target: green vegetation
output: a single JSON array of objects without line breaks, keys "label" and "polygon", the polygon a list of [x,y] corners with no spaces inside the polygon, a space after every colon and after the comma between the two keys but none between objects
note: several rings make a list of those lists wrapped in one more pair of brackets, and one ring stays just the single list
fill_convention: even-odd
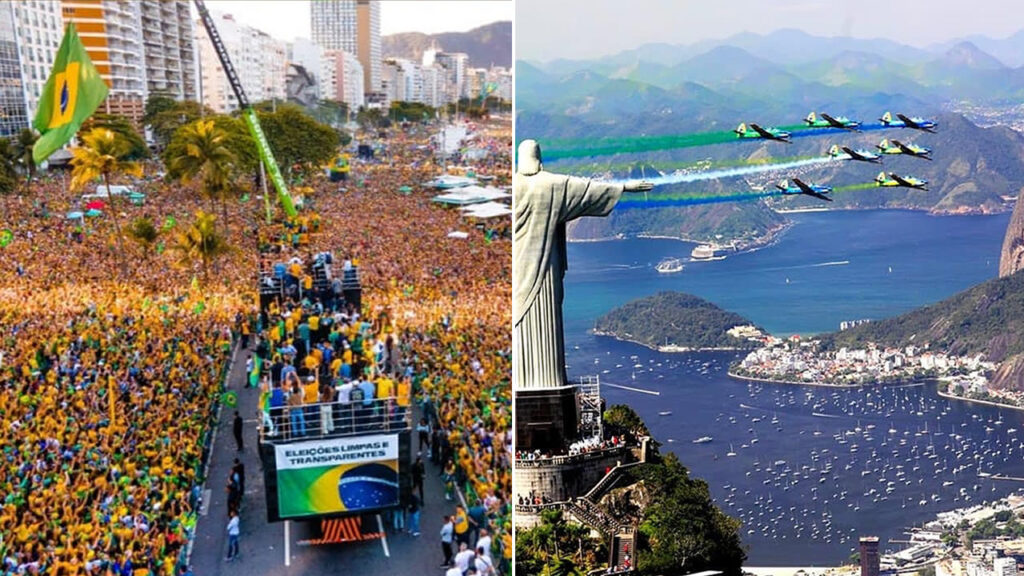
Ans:
[{"label": "green vegetation", "polygon": [[173,173],[180,176],[183,182],[200,179],[202,194],[213,204],[216,200],[220,200],[225,223],[227,218],[226,201],[229,195],[236,191],[231,174],[235,171],[236,158],[229,147],[229,138],[227,132],[217,127],[212,119],[197,121],[182,128],[175,134],[184,143],[181,154],[171,158],[170,166]]},{"label": "green vegetation", "polygon": [[[638,528],[634,561],[639,575],[679,576],[706,570],[722,571],[726,576],[740,576],[746,553],[739,536],[740,522],[724,514],[713,502],[706,482],[693,478],[674,454],[660,455],[654,447],[654,456],[644,465],[626,472],[631,480],[620,492],[609,494],[601,503],[608,514],[620,521],[633,521]],[[532,529],[516,531],[516,569],[519,574],[575,574],[574,570],[590,571],[604,566],[607,558],[606,542],[599,542],[589,537],[590,530],[567,523],[559,510],[547,510],[541,513],[541,524]],[[607,434],[649,434],[645,423],[629,406],[615,405],[606,410],[603,416]]]},{"label": "green vegetation", "polygon": [[669,345],[692,348],[742,347],[748,345],[747,341],[732,337],[725,332],[736,326],[753,324],[738,314],[725,311],[702,298],[682,293],[666,291],[630,302],[606,314],[597,320],[595,327],[596,331],[654,347]]},{"label": "green vegetation", "polygon": [[329,126],[318,122],[297,105],[285,103],[278,103],[275,112],[262,112],[258,114],[260,123],[283,174],[287,177],[305,176],[317,171],[325,164],[334,157],[342,140],[342,134]]},{"label": "green vegetation", "polygon": [[[80,190],[100,178],[107,190],[111,190],[112,178],[120,175],[141,176],[142,168],[140,164],[130,159],[133,153],[133,141],[122,134],[108,128],[97,127],[81,136],[81,146],[72,149],[72,176],[71,189]],[[119,214],[120,210],[117,204],[122,201],[117,195],[111,194],[107,200],[110,204],[108,212],[115,225],[118,257],[122,274],[127,272],[124,246]]]},{"label": "green vegetation", "polygon": [[631,407],[624,405],[614,405],[606,410],[602,416],[605,432],[607,436],[631,437],[634,438],[651,434],[646,425],[636,412]]},{"label": "green vegetation", "polygon": [[216,217],[200,210],[196,212],[194,222],[184,230],[176,234],[171,250],[175,255],[175,264],[181,268],[192,269],[198,262],[200,266],[204,285],[207,284],[210,265],[232,250],[225,236],[217,230]]},{"label": "green vegetation", "polygon": [[150,96],[145,105],[145,112],[142,120],[144,125],[149,127],[157,144],[160,148],[167,146],[176,130],[201,118],[219,116],[212,110],[195,101],[185,101],[179,102],[165,95],[156,94]]},{"label": "green vegetation", "polygon": [[[869,323],[845,331],[821,336],[824,349],[853,348],[866,348],[870,342],[880,346],[902,347],[912,344],[918,346],[929,345],[931,349],[963,356],[984,353],[989,361],[1020,365],[1024,360],[1024,274],[1019,273],[1006,277],[987,281],[938,303],[896,317]],[[998,376],[992,381],[998,385],[1000,380]],[[1007,376],[1007,384],[1013,379]]]},{"label": "green vegetation", "polygon": [[397,121],[420,122],[432,120],[436,113],[436,109],[425,104],[415,102],[393,101],[391,105],[388,115],[393,121]]},{"label": "green vegetation", "polygon": [[140,246],[143,252],[144,257],[149,258],[160,234],[152,219],[146,216],[142,216],[135,219],[127,230],[127,235]]},{"label": "green vegetation", "polygon": [[658,574],[668,576],[690,574],[707,570],[718,570],[729,576],[739,576],[747,556],[739,536],[740,521],[727,516],[713,502],[706,482],[691,477],[676,455],[670,453],[651,466],[645,466],[638,473],[643,482],[649,486],[651,498],[643,511],[638,533],[636,566],[641,574]]},{"label": "green vegetation", "polygon": [[516,531],[516,569],[517,573],[545,576],[574,576],[584,574],[583,568],[592,568],[599,565],[604,555],[599,541],[590,536],[590,529],[564,521],[561,510],[544,510],[541,514],[541,523],[535,528]]},{"label": "green vegetation", "polygon": [[133,161],[149,158],[149,149],[145,142],[129,119],[118,115],[96,113],[83,123],[79,133],[84,134],[98,128],[110,130],[116,134],[118,138],[127,148],[125,159]]},{"label": "green vegetation", "polygon": [[967,534],[967,539],[969,544],[973,544],[974,540],[984,540],[995,539],[999,537],[1007,537],[1014,539],[1024,537],[1024,524],[1009,511],[1003,511],[990,518],[980,521],[971,528]]}]

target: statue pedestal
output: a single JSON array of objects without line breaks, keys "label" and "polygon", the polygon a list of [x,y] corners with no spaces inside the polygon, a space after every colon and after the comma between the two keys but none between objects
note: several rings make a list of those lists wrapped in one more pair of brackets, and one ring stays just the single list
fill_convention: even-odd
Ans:
[{"label": "statue pedestal", "polygon": [[515,390],[515,446],[517,451],[561,452],[573,442],[579,439],[579,409],[576,386],[565,386],[563,387],[521,389]]}]

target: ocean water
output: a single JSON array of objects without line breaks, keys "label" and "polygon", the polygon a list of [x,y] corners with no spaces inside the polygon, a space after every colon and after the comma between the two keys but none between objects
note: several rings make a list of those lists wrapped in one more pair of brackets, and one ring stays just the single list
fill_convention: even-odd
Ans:
[{"label": "ocean water", "polygon": [[[682,273],[659,275],[653,267],[666,256],[687,258],[694,244],[670,240],[645,239],[570,244],[564,308],[569,372],[572,376],[599,374],[608,403],[630,403],[649,424],[664,450],[674,450],[695,476],[706,479],[718,504],[744,523],[741,533],[749,551],[748,565],[830,565],[846,560],[860,535],[880,535],[884,548],[890,539],[905,539],[904,529],[931,519],[937,512],[1004,496],[1024,485],[978,477],[978,472],[1024,476],[1024,413],[941,399],[932,386],[837,391],[820,387],[750,384],[730,379],[725,373],[733,352],[665,354],[588,333],[599,315],[630,300],[664,290],[688,291],[745,316],[776,335],[807,334],[835,330],[841,320],[888,317],[934,302],[997,275],[999,252],[1009,216],[934,217],[906,210],[793,214],[794,225],[771,247],[710,262],[688,262]],[[693,444],[700,436],[713,436],[711,443]],[[624,385],[656,394],[617,388]]]}]

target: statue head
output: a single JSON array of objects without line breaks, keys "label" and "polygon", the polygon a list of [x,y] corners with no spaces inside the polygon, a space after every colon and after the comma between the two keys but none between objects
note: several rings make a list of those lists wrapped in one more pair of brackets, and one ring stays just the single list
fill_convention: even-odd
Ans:
[{"label": "statue head", "polygon": [[518,148],[518,165],[517,172],[518,174],[527,176],[536,174],[542,170],[541,150],[538,143],[532,139],[528,139],[521,142]]}]

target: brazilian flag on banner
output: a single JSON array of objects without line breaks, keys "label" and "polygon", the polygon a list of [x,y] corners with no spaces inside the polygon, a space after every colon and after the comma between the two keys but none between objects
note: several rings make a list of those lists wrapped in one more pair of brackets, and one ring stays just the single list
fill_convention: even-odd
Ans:
[{"label": "brazilian flag on banner", "polygon": [[68,23],[63,40],[56,55],[53,70],[43,89],[33,125],[42,134],[33,147],[33,159],[36,164],[41,163],[55,151],[70,141],[81,125],[107,97],[108,88],[91,61],[77,33],[73,23]]}]

